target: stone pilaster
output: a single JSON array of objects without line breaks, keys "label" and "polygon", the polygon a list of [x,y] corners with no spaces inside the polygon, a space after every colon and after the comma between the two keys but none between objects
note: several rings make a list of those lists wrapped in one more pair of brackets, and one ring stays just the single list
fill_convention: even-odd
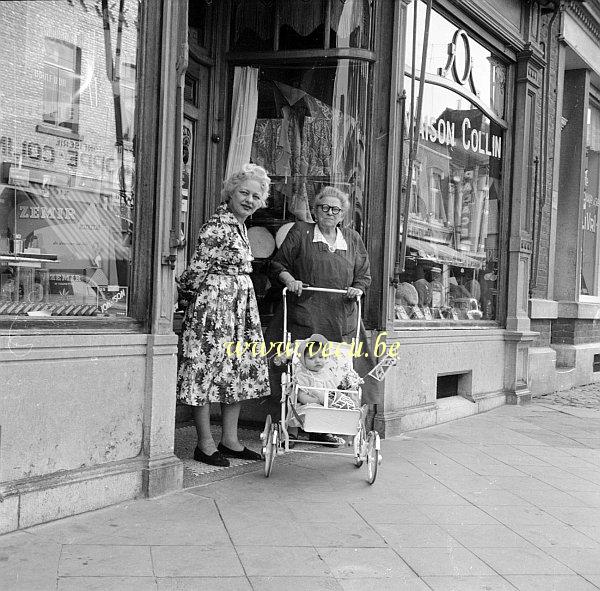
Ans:
[{"label": "stone pilaster", "polygon": [[540,93],[544,63],[539,52],[529,44],[517,56],[515,88],[515,117],[513,123],[513,144],[512,185],[505,193],[506,202],[510,204],[507,282],[506,330],[507,351],[505,373],[505,386],[508,403],[516,404],[530,400],[531,396],[528,383],[528,348],[536,333],[531,332],[528,310],[531,256],[536,194],[535,188],[539,183],[539,175],[536,183],[536,166],[535,161],[539,144],[539,122],[536,108]]}]

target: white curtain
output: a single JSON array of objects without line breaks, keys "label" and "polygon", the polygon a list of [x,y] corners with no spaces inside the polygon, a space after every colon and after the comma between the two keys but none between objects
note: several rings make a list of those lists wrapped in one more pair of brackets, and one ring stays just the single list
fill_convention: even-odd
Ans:
[{"label": "white curtain", "polygon": [[257,114],[258,96],[258,69],[250,67],[235,67],[232,102],[231,139],[229,147],[225,178],[240,170],[242,166],[250,161],[252,143]]}]

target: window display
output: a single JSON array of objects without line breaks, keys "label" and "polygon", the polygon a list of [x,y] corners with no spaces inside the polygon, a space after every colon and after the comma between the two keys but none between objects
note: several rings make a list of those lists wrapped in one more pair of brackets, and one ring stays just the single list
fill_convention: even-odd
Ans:
[{"label": "window display", "polygon": [[595,105],[590,105],[587,116],[586,153],[586,167],[584,175],[584,193],[582,219],[581,264],[581,295],[598,296],[598,274],[597,270],[598,250],[599,246],[598,241],[597,223],[598,219],[598,202],[600,195],[600,109]]},{"label": "window display", "polygon": [[[504,82],[507,69],[491,53],[443,17],[433,12],[431,26],[437,37],[448,40],[447,45],[436,40],[428,50],[421,121],[414,121],[418,144],[413,166],[411,186],[404,189],[409,196],[405,269],[399,280],[395,307],[397,320],[492,320],[496,318],[500,232],[499,223],[503,197],[502,178],[506,125],[504,119]],[[409,178],[409,144],[412,62],[409,48],[405,67],[406,115],[403,154],[403,179]],[[417,39],[421,39],[425,11],[419,2]],[[407,38],[412,40],[413,2],[408,12],[409,33]],[[415,71],[415,104],[420,73]],[[407,286],[414,286],[417,296],[416,304],[414,295]],[[423,50],[417,46],[417,57]]]},{"label": "window display", "polygon": [[75,3],[61,0],[8,2],[0,0],[0,24],[4,33],[0,42],[0,55],[3,65],[0,103],[0,315],[60,316],[124,316],[127,310],[131,250],[134,165],[133,151],[138,1],[129,0],[116,4],[107,0],[81,0]]},{"label": "window display", "polygon": [[281,244],[294,220],[313,221],[312,209],[315,197],[324,186],[335,186],[350,195],[351,206],[345,222],[360,232],[362,228],[365,176],[365,142],[366,100],[369,66],[357,60],[340,60],[334,65],[289,67],[273,66],[259,68],[257,87],[257,112],[251,147],[251,161],[266,168],[273,180],[267,209],[260,210],[248,220],[249,235],[255,259],[253,278],[261,312],[269,315],[279,286],[271,286],[266,273],[271,256]]}]

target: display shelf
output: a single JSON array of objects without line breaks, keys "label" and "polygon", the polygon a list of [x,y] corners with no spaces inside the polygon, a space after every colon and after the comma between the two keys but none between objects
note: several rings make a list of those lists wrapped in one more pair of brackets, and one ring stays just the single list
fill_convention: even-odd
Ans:
[{"label": "display shelf", "polygon": [[0,253],[0,262],[6,262],[16,266],[28,266],[32,263],[58,263],[59,262],[57,255],[49,254],[31,254],[21,253],[17,254],[11,253]]}]

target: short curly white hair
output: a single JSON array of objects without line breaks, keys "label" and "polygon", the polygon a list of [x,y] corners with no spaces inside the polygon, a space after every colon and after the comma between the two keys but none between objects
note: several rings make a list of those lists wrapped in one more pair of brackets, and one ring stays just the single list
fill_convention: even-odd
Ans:
[{"label": "short curly white hair", "polygon": [[329,197],[338,199],[340,203],[342,210],[346,213],[350,206],[349,195],[338,189],[334,187],[330,186],[326,186],[318,193],[315,199],[314,204],[314,208],[321,204],[325,198]]},{"label": "short curly white hair", "polygon": [[223,182],[223,187],[221,193],[223,201],[228,202],[235,189],[243,182],[247,180],[254,180],[259,183],[262,193],[262,207],[266,207],[271,180],[266,170],[262,167],[255,164],[250,163],[243,165],[238,172],[234,173]]}]

